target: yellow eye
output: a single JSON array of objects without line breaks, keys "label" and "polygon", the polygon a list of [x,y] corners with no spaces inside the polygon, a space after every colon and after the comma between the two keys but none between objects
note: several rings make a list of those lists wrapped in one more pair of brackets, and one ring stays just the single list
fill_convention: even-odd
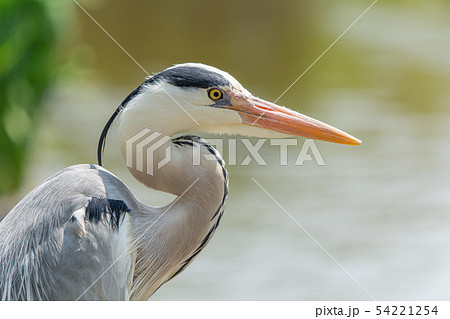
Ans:
[{"label": "yellow eye", "polygon": [[216,88],[213,88],[208,91],[209,98],[211,98],[213,100],[218,100],[222,98],[223,97],[223,93],[220,89]]}]

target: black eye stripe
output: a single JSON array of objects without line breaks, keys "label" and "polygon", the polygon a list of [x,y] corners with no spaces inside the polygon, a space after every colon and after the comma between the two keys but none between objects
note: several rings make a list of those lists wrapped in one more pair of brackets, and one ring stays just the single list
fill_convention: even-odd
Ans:
[{"label": "black eye stripe", "polygon": [[155,75],[146,81],[152,83],[156,81],[164,80],[173,85],[180,87],[188,87],[202,88],[206,89],[206,88],[218,86],[227,86],[231,83],[222,75],[213,71],[207,70],[201,67],[191,66],[184,66],[183,65],[170,68],[165,70]]}]

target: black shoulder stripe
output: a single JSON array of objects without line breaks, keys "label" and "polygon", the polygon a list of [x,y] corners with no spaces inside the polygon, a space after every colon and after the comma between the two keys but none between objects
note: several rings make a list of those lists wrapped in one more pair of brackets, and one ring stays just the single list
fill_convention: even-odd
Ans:
[{"label": "black shoulder stripe", "polygon": [[89,221],[89,222],[98,223],[106,219],[109,215],[109,222],[112,229],[116,231],[119,229],[120,224],[124,217],[126,213],[130,211],[130,210],[124,201],[120,200],[111,199],[105,198],[93,197],[89,202],[86,209],[85,219]]}]

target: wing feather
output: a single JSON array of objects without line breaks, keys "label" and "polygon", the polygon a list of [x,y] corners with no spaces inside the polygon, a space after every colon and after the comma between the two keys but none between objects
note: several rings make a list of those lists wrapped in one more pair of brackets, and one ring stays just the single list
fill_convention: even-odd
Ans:
[{"label": "wing feather", "polygon": [[5,300],[65,300],[88,299],[122,300],[127,298],[132,281],[136,255],[132,246],[134,235],[129,211],[138,209],[137,201],[119,179],[105,170],[95,165],[76,165],[60,171],[33,190],[16,205],[0,224],[0,299]]}]

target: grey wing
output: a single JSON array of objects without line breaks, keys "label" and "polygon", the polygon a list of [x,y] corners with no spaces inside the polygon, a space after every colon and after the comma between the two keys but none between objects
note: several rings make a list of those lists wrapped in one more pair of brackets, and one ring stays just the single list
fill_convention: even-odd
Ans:
[{"label": "grey wing", "polygon": [[31,192],[15,206],[0,224],[0,300],[126,300],[132,284],[134,267],[136,256],[133,246],[134,233],[130,219],[130,211],[139,210],[139,204],[123,183],[113,175],[102,168],[94,165],[77,165],[64,169],[51,177]]}]

